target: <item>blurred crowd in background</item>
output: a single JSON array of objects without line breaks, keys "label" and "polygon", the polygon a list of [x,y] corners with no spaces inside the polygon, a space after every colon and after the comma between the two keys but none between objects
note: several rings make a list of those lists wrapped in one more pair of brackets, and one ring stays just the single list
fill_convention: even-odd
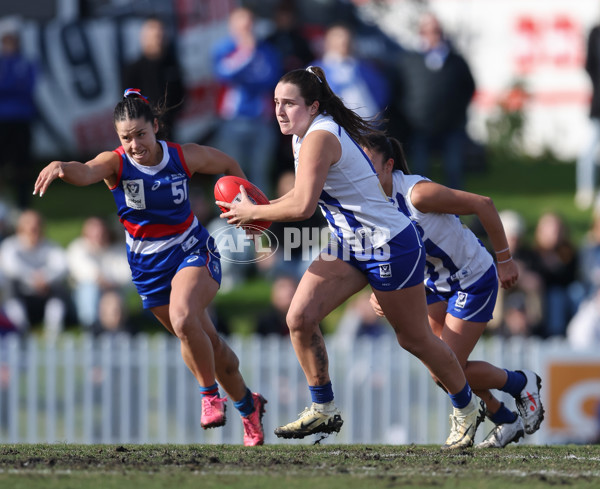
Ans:
[{"label": "blurred crowd in background", "polygon": [[[431,177],[433,157],[441,160],[441,183],[465,191],[464,174],[477,164],[482,150],[467,134],[467,113],[477,86],[467,62],[446,34],[436,15],[424,10],[415,27],[420,40],[416,48],[397,48],[393,65],[357,54],[353,40],[356,27],[341,14],[338,21],[323,25],[320,34],[309,39],[298,20],[295,1],[280,0],[272,13],[265,35],[256,30],[257,12],[244,6],[232,8],[228,22],[228,34],[211,46],[213,74],[219,85],[214,128],[201,142],[216,147],[236,158],[250,179],[273,198],[287,193],[294,180],[289,138],[281,135],[273,114],[273,89],[282,73],[315,64],[323,68],[332,87],[345,103],[363,116],[379,118],[382,127],[403,142],[412,172]],[[151,317],[132,318],[130,303],[137,299],[131,285],[122,231],[117,222],[97,215],[87,217],[77,238],[64,247],[47,239],[43,214],[31,208],[30,199],[37,168],[32,157],[32,125],[37,120],[34,91],[42,67],[20,51],[18,28],[3,26],[0,60],[0,263],[0,332],[16,331],[25,334],[38,328],[51,338],[70,327],[98,333],[120,331],[136,332]],[[582,244],[572,240],[568,222],[555,212],[540,215],[534,230],[527,230],[524,218],[513,210],[502,210],[501,215],[512,253],[521,270],[518,286],[501,292],[488,334],[506,336],[568,337],[576,348],[600,342],[600,212],[594,213],[594,220]],[[139,40],[142,56],[121,66],[119,85],[139,88],[152,102],[172,107],[170,123],[174,125],[186,106],[184,76],[173,44],[175,40],[166,20],[154,14],[143,21]],[[311,259],[298,248],[286,257],[281,251],[264,260],[254,260],[252,249],[246,265],[224,260],[222,292],[226,292],[259,275],[268,279],[272,289],[270,304],[253,317],[253,330],[260,334],[289,334],[284,319],[298,281]],[[366,290],[347,304],[334,334],[347,338],[392,334],[390,327],[370,309]],[[191,189],[197,216],[210,231],[222,227],[210,195],[200,186]],[[318,212],[309,221],[274,225],[270,229],[281,242],[291,229],[322,229],[326,224]],[[476,223],[468,222],[486,245],[486,236]],[[230,332],[227,324],[215,319],[224,334]],[[175,133],[168,137],[178,143]]]}]

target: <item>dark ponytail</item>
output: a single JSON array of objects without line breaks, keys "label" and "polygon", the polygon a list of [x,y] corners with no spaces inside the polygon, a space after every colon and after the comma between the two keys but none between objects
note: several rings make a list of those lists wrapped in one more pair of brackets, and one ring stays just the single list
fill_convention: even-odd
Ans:
[{"label": "dark ponytail", "polygon": [[377,130],[377,126],[381,121],[361,118],[357,113],[345,106],[343,102],[332,90],[321,67],[311,66],[305,69],[299,69],[288,72],[280,78],[279,83],[289,83],[297,86],[306,105],[310,105],[315,101],[319,102],[318,113],[331,115],[335,121],[346,130],[351,137],[359,144],[364,144],[366,135]]},{"label": "dark ponytail", "polygon": [[165,124],[163,120],[163,116],[168,110],[164,104],[160,105],[152,105],[148,99],[143,95],[139,89],[133,88],[129,88],[125,90],[123,99],[115,106],[113,117],[113,123],[115,124],[120,121],[142,118],[146,121],[152,123],[157,120],[159,128],[156,135],[157,139],[163,139],[166,131]]},{"label": "dark ponytail", "polygon": [[369,134],[366,138],[366,146],[371,149],[383,155],[383,160],[386,161],[391,158],[394,160],[394,170],[399,170],[406,174],[411,174],[410,170],[408,166],[402,144],[397,138],[389,137],[382,131],[378,131]]}]

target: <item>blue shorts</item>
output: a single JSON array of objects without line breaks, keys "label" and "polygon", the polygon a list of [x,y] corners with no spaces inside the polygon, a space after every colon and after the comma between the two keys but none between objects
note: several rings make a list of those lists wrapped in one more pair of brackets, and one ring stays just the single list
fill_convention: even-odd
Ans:
[{"label": "blue shorts", "polygon": [[448,302],[447,313],[455,317],[466,321],[479,322],[489,322],[493,317],[493,312],[496,302],[498,290],[498,280],[496,268],[493,264],[479,280],[464,289],[452,290],[446,293],[436,293],[426,287],[428,305],[442,301]]},{"label": "blue shorts", "polygon": [[349,263],[364,274],[373,289],[385,291],[391,291],[410,287],[423,283],[425,266],[425,250],[416,228],[411,224],[383,246],[366,252],[355,253],[340,245],[336,239],[332,238],[324,252]]},{"label": "blue shorts", "polygon": [[220,261],[220,255],[213,240],[210,236],[206,242],[199,242],[198,246],[181,255],[178,259],[170,261],[172,264],[169,270],[151,271],[137,271],[133,281],[142,300],[143,308],[148,309],[159,306],[169,304],[170,300],[171,287],[171,283],[176,273],[180,270],[187,267],[201,267],[206,266],[212,278],[220,285],[222,273]]}]

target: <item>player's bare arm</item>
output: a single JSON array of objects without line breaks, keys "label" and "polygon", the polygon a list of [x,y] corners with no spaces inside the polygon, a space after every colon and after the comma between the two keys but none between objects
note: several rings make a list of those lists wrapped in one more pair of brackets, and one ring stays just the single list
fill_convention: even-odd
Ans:
[{"label": "player's bare arm", "polygon": [[40,172],[34,186],[33,194],[44,195],[52,182],[56,179],[59,178],[68,183],[79,186],[84,186],[99,182],[103,180],[110,186],[115,183],[118,172],[119,164],[119,156],[111,150],[100,154],[93,159],[85,163],[74,161],[65,162],[63,161],[53,161]]},{"label": "player's bare arm", "polygon": [[193,173],[216,175],[223,174],[247,178],[237,161],[218,149],[192,143],[182,145],[182,150],[189,170]]},{"label": "player's bare arm", "polygon": [[286,199],[289,199],[294,197],[294,190],[293,188],[285,194],[280,197],[276,198],[277,199],[270,200],[270,204],[274,204],[282,201]]},{"label": "player's bare arm", "polygon": [[236,204],[231,203],[219,202],[217,204],[229,209],[229,212],[221,214],[221,218],[227,218],[230,224],[241,225],[257,220],[285,222],[303,220],[312,216],[317,206],[319,197],[323,188],[330,166],[339,160],[342,151],[337,138],[326,131],[315,131],[307,136],[300,151],[299,161],[293,193],[293,198],[280,199],[276,202],[268,205],[254,206],[247,197],[242,187],[241,190],[243,197],[241,202]]},{"label": "player's bare arm", "polygon": [[422,181],[415,185],[410,196],[412,204],[420,211],[426,213],[433,212],[463,215],[477,215],[490,240],[491,245],[496,252],[499,278],[503,288],[508,288],[514,285],[518,278],[518,268],[512,259],[503,226],[495,206],[491,198],[473,193],[452,189],[431,181]]}]

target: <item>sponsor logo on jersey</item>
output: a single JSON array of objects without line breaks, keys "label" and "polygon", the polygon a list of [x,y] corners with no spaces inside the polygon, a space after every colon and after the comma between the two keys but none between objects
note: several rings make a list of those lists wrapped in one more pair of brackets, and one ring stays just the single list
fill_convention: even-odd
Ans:
[{"label": "sponsor logo on jersey", "polygon": [[123,180],[123,187],[125,195],[125,199],[127,207],[140,210],[142,209],[146,209],[145,195],[144,191],[143,180],[141,179],[134,180]]},{"label": "sponsor logo on jersey", "polygon": [[199,256],[197,255],[196,255],[189,257],[186,261],[187,263],[191,263],[199,259]]},{"label": "sponsor logo on jersey", "polygon": [[389,264],[380,264],[379,266],[379,270],[380,278],[388,278],[392,277],[392,272],[391,265]]},{"label": "sponsor logo on jersey", "polygon": [[182,249],[185,253],[186,252],[193,248],[198,242],[198,240],[195,236],[191,236],[191,237],[181,244]]},{"label": "sponsor logo on jersey", "polygon": [[468,293],[461,291],[459,291],[457,295],[458,295],[458,297],[455,304],[455,308],[459,308],[461,309],[465,307],[468,297]]},{"label": "sponsor logo on jersey", "polygon": [[151,189],[153,191],[157,190],[160,186],[161,185],[161,181],[160,180],[156,180]]},{"label": "sponsor logo on jersey", "polygon": [[471,271],[469,267],[465,267],[465,268],[459,270],[450,276],[450,280],[455,281],[457,281],[465,278],[471,275]]}]

